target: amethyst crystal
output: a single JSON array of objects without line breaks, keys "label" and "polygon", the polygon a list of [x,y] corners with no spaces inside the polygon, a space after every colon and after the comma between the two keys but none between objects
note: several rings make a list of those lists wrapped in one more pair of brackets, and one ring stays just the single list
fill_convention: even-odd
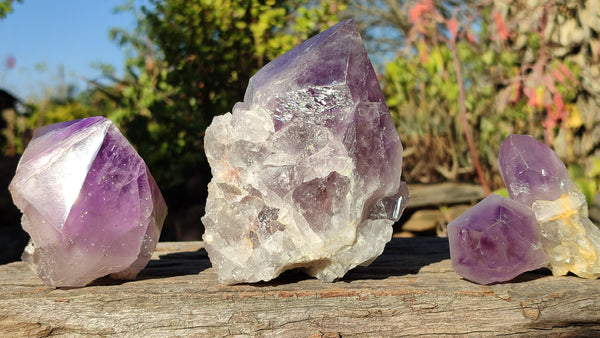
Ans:
[{"label": "amethyst crystal", "polygon": [[555,152],[531,136],[523,135],[510,135],[503,143],[500,150],[498,164],[499,169],[511,198],[522,203],[533,210],[541,231],[543,247],[548,256],[550,268],[554,275],[564,275],[570,271],[582,277],[595,278],[600,277],[600,229],[589,220],[585,197],[571,179],[565,166]]},{"label": "amethyst crystal", "polygon": [[448,224],[448,234],[452,265],[457,273],[467,279],[482,284],[486,284],[510,280],[522,273],[542,267],[546,265],[547,259],[540,242],[540,233],[533,212],[527,207],[519,203],[498,195],[492,194]]},{"label": "amethyst crystal", "polygon": [[528,135],[513,135],[507,137],[501,146],[498,159],[498,167],[507,188],[510,198],[531,207],[535,200],[556,200],[563,194],[572,189],[574,185],[565,166],[558,156],[547,146]]},{"label": "amethyst crystal", "polygon": [[31,235],[31,240],[23,255],[24,260],[29,262],[47,285],[59,287],[76,287],[83,286],[98,278],[109,274],[115,278],[132,279],[147,264],[154,250],[166,213],[166,205],[156,184],[142,159],[110,120],[102,117],[93,117],[84,119],[54,124],[38,129],[20,160],[16,173],[9,187],[15,203],[23,213],[22,226]]},{"label": "amethyst crystal", "polygon": [[235,105],[232,112],[215,118],[206,132],[205,149],[213,174],[204,218],[206,249],[222,283],[268,281],[287,269],[302,268],[309,274],[325,281],[333,281],[357,265],[368,264],[381,253],[392,234],[392,225],[400,216],[408,200],[407,187],[401,180],[402,146],[374,72],[354,23],[345,21],[317,35],[263,67],[251,79],[243,102]]}]

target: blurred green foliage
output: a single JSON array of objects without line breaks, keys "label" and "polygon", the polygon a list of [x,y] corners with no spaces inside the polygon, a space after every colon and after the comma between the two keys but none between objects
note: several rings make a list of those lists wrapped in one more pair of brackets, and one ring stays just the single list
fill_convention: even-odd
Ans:
[{"label": "blurred green foliage", "polygon": [[585,167],[576,163],[572,163],[568,168],[569,173],[572,178],[586,198],[589,207],[591,207],[596,193],[600,192],[600,158],[596,157],[592,157]]},{"label": "blurred green foliage", "polygon": [[[474,3],[466,7],[468,1],[447,2],[419,1],[404,1],[403,11],[393,10],[397,4],[388,4],[390,13],[394,12],[397,18],[389,21],[388,29],[399,31],[405,44],[398,50],[394,59],[386,65],[381,81],[384,93],[406,149],[404,176],[409,181],[431,182],[450,180],[477,180],[459,116],[460,101],[458,80],[452,52],[452,39],[456,39],[456,47],[465,93],[464,103],[468,112],[467,117],[487,180],[495,190],[503,185],[496,168],[498,150],[505,137],[513,133],[530,134],[551,144],[558,130],[571,122],[576,101],[582,90],[579,84],[580,66],[567,57],[556,53],[560,46],[544,41],[545,20],[553,21],[575,14],[562,12],[559,4],[532,3],[533,9],[518,1],[507,3]],[[587,44],[594,42],[591,34]],[[383,12],[373,12],[384,18]],[[519,21],[514,20],[511,16],[519,17]]]},{"label": "blurred green foliage", "polygon": [[[387,64],[383,78],[383,89],[391,112],[408,149],[414,147],[416,152],[427,154],[428,158],[414,156],[416,162],[408,168],[416,168],[415,173],[408,172],[408,179],[421,181],[469,179],[473,177],[471,164],[466,143],[458,119],[458,89],[456,73],[453,68],[451,53],[447,45],[434,45],[425,53],[404,55]],[[474,129],[479,151],[487,173],[494,173],[499,145],[511,133],[530,134],[538,138],[543,138],[542,111],[529,105],[526,98],[516,98],[516,92],[502,91],[505,80],[518,74],[521,64],[517,52],[494,49],[462,41],[457,44],[458,54],[461,62],[466,92],[465,102],[469,115],[469,123]],[[573,103],[577,90],[575,86],[558,85],[557,89],[569,103]],[[423,45],[417,45],[416,50],[424,50]],[[576,66],[571,71],[576,74]]]},{"label": "blurred green foliage", "polygon": [[115,110],[116,106],[105,98],[102,93],[94,90],[86,91],[76,95],[72,87],[65,92],[61,94],[49,89],[46,96],[35,104],[26,104],[30,112],[24,115],[17,114],[14,110],[10,109],[1,112],[6,125],[2,132],[5,141],[2,145],[2,154],[12,156],[22,153],[33,134],[34,130],[44,125],[60,122],[100,115],[107,116]]},{"label": "blurred green foliage", "polygon": [[[108,70],[104,75],[113,82],[109,85],[96,84],[99,90],[117,105],[117,109],[109,115],[122,129],[145,159],[161,186],[166,188],[183,182],[204,159],[203,148],[203,134],[213,117],[230,111],[235,103],[242,100],[249,78],[263,65],[306,39],[338,21],[338,12],[345,9],[345,1],[335,0],[320,1],[242,0],[211,0],[195,1],[173,0],[163,1],[151,0],[137,12],[138,24],[134,33],[115,28],[111,33],[114,40],[130,51],[126,66],[128,74],[123,78],[118,78]],[[122,11],[136,11],[134,5],[130,3],[118,9]]]},{"label": "blurred green foliage", "polygon": [[[12,0],[1,0],[0,3],[0,19],[3,18],[7,15],[13,11],[13,5],[14,1]],[[22,3],[22,0],[16,0],[16,2]]]}]

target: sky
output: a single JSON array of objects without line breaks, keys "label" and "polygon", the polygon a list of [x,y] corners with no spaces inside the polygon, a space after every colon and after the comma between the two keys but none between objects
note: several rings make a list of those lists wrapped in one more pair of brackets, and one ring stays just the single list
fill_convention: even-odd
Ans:
[{"label": "sky", "polygon": [[[132,13],[113,14],[116,6],[124,4],[127,0],[25,0],[21,3],[14,3],[13,11],[0,21],[0,88],[5,89],[23,100],[39,99],[55,89],[61,82],[61,66],[66,84],[75,84],[80,91],[87,88],[84,78],[98,79],[100,72],[91,66],[96,63],[110,64],[117,70],[117,74],[122,74],[125,55],[125,51],[109,38],[109,30],[114,27],[133,29],[135,25],[135,19]],[[9,68],[7,64],[11,58],[14,62],[14,67]]]}]

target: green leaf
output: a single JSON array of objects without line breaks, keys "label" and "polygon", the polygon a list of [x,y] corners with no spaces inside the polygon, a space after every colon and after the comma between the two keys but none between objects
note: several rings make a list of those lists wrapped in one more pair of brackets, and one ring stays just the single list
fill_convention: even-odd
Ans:
[{"label": "green leaf", "polygon": [[495,190],[494,189],[493,193],[504,197],[509,198],[509,196],[508,192],[506,188],[503,188]]}]

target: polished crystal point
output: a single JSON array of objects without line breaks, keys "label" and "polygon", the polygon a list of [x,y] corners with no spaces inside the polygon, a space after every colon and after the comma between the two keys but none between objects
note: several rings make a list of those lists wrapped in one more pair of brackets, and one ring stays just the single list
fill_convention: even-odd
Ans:
[{"label": "polished crystal point", "polygon": [[228,283],[268,281],[287,269],[302,268],[309,274],[325,281],[333,281],[357,265],[368,264],[380,254],[392,235],[392,224],[400,217],[408,199],[406,184],[401,182],[402,146],[367,54],[353,21],[344,21],[317,35],[263,67],[251,79],[243,102],[236,104],[231,113],[216,117],[206,131],[205,149],[213,174],[203,222],[206,230],[203,238],[210,258],[221,282]]},{"label": "polished crystal point", "polygon": [[524,204],[533,210],[539,225],[544,249],[548,256],[550,268],[554,275],[565,275],[570,271],[581,277],[596,278],[600,276],[600,229],[589,220],[585,197],[571,179],[565,166],[554,151],[532,137],[525,135],[510,135],[501,146],[498,162],[499,169],[511,198]]},{"label": "polished crystal point", "polygon": [[492,194],[448,224],[448,236],[452,265],[455,272],[467,279],[480,284],[486,284],[511,280],[521,273],[543,267],[547,264],[547,259],[542,247],[539,228],[532,210],[524,205],[501,196]]},{"label": "polished crystal point", "polygon": [[9,188],[15,204],[23,212],[22,227],[31,235],[31,240],[23,255],[23,259],[29,262],[47,285],[58,287],[83,287],[97,278],[107,275],[124,279],[132,279],[147,264],[154,250],[167,210],[166,205],[156,184],[143,160],[111,121],[102,117],[92,117],[84,119],[48,125],[37,130],[22,156]]}]

